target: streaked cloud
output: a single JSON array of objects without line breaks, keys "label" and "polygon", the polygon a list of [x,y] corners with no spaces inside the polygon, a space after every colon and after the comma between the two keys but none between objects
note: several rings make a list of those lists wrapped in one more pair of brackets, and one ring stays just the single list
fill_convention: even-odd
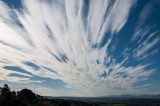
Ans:
[{"label": "streaked cloud", "polygon": [[[45,1],[39,0],[22,0],[22,8],[18,9],[12,8],[8,6],[2,1],[0,1],[0,71],[0,80],[19,83],[28,83],[35,84],[32,88],[44,95],[49,95],[53,94],[61,96],[65,95],[80,96],[104,96],[109,95],[132,94],[142,94],[146,92],[141,88],[146,88],[151,85],[146,82],[146,83],[135,87],[135,84],[147,81],[152,77],[152,74],[156,72],[154,67],[152,67],[152,61],[145,63],[145,58],[159,54],[159,48],[155,45],[159,45],[160,39],[158,31],[151,28],[152,26],[146,24],[146,27],[142,27],[142,20],[149,15],[151,15],[146,13],[147,6],[142,10],[137,26],[133,27],[133,32],[131,35],[130,39],[126,39],[131,46],[129,47],[122,47],[125,48],[121,51],[122,57],[110,53],[116,51],[120,45],[117,43],[120,39],[115,39],[120,36],[119,33],[125,28],[133,10],[136,8],[138,0],[117,0],[113,1],[107,0],[93,0],[89,1],[81,0],[77,1],[73,0],[55,0],[51,1],[49,0]],[[53,81],[58,80],[62,81],[64,88],[60,90],[43,85],[46,77]],[[130,64],[133,60],[136,64]],[[123,42],[123,44],[127,45],[127,42]],[[109,49],[114,47],[114,51]],[[40,88],[34,87],[38,85]],[[44,89],[47,93],[43,93]],[[142,61],[141,64],[137,62]],[[59,95],[55,92],[59,92]],[[70,93],[66,93],[67,90]]]}]

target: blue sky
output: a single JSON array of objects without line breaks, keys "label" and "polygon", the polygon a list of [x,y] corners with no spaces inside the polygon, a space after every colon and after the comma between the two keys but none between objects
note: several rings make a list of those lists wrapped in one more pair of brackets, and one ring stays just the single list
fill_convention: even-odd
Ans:
[{"label": "blue sky", "polygon": [[31,90],[42,95],[53,96],[99,96],[120,95],[124,95],[128,94],[133,95],[144,95],[142,94],[155,95],[160,94],[160,28],[160,0],[93,0],[48,0],[44,1],[40,0],[0,0],[0,79],[0,83],[1,87],[5,83],[9,84],[14,90],[19,90],[25,88],[33,89]]}]

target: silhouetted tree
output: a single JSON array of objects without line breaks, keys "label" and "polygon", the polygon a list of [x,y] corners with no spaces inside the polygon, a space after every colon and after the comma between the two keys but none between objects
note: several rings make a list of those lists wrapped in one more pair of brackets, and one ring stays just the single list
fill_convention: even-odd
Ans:
[{"label": "silhouetted tree", "polygon": [[3,84],[5,85],[1,88],[0,89],[0,106],[29,106],[27,105],[31,106],[35,104],[39,104],[35,106],[39,106],[44,106],[43,103],[43,98],[39,95],[35,95],[35,93],[28,89],[24,89],[20,91],[17,91],[17,95],[15,91],[10,91],[10,87],[6,84]]},{"label": "silhouetted tree", "polygon": [[9,84],[4,84],[4,87],[3,88],[10,90],[9,86],[7,85]]},{"label": "silhouetted tree", "polygon": [[12,97],[16,97],[16,92],[14,91],[11,92]]},{"label": "silhouetted tree", "polygon": [[22,89],[24,90],[21,90],[17,96],[19,100],[24,101],[28,101],[26,102],[32,103],[36,98],[35,92],[34,94],[31,90],[27,89]]},{"label": "silhouetted tree", "polygon": [[2,105],[3,106],[8,106],[12,103],[10,102],[12,98],[12,97],[10,89],[8,85],[6,84],[5,83],[3,88],[1,88],[1,100],[0,104],[1,102],[0,106]]}]

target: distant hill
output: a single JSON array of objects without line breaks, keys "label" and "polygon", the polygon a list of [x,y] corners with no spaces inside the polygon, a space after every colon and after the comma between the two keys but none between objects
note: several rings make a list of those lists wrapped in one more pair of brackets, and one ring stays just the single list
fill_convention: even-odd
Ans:
[{"label": "distant hill", "polygon": [[139,96],[125,95],[120,95],[122,96],[117,96],[101,97],[57,97],[45,96],[45,98],[52,99],[58,99],[67,100],[71,100],[85,102],[95,102],[108,103],[115,102],[130,103],[134,103],[136,102],[141,103],[139,102],[144,103],[151,103],[149,102],[154,103],[154,102],[159,103],[160,101],[160,95],[143,95]]}]

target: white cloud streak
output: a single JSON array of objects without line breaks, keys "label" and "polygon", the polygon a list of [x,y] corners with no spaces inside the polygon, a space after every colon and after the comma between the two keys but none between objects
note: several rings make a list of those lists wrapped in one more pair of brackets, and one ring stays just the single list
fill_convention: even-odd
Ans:
[{"label": "white cloud streak", "polygon": [[[12,9],[7,6],[1,1],[0,2],[0,65],[1,69],[0,74],[0,80],[5,80],[20,83],[23,81],[30,82],[36,82],[28,78],[24,78],[7,76],[13,73],[22,75],[30,77],[34,77],[32,75],[38,76],[46,78],[59,79],[65,82],[67,88],[77,89],[85,95],[90,95],[99,96],[113,94],[119,94],[122,93],[113,89],[117,88],[124,89],[127,93],[134,84],[149,77],[152,71],[146,71],[145,69],[146,65],[139,65],[135,67],[125,67],[123,63],[127,61],[127,58],[119,63],[115,63],[106,51],[108,46],[111,42],[114,34],[120,31],[127,21],[130,11],[135,3],[135,1],[131,0],[117,0],[114,2],[107,0],[91,0],[89,4],[89,9],[87,16],[83,16],[85,7],[84,6],[85,1],[81,0],[78,1],[72,0],[44,1],[38,0],[23,0],[23,8],[21,11],[14,9]],[[110,32],[111,34],[105,46],[99,49],[92,49],[93,44],[100,44],[104,37],[107,32]],[[18,66],[32,74],[33,75],[7,70],[1,67],[5,66]],[[137,56],[141,55],[148,50],[159,41],[154,39],[150,44],[145,44],[145,47],[142,46],[137,54]],[[31,62],[37,64],[39,67],[39,69],[34,69],[31,67],[24,64],[25,61]],[[122,76],[116,76],[119,72],[127,74],[127,79]],[[105,61],[110,64],[107,68],[104,64]],[[105,72],[108,74],[102,78],[101,76]],[[44,66],[55,71],[45,69]],[[43,89],[49,89],[49,93],[52,90],[48,88]],[[15,18],[11,17],[13,14]],[[77,91],[75,95],[78,95]],[[42,94],[45,92],[41,92]]]}]

